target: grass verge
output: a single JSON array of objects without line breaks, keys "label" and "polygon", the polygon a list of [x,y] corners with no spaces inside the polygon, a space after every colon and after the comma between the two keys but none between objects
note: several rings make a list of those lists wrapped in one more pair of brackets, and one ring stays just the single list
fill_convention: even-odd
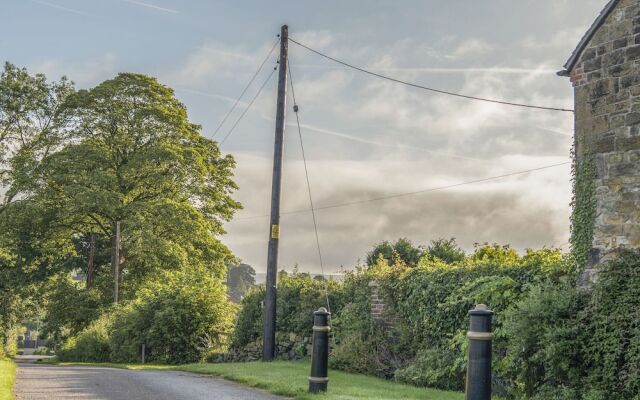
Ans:
[{"label": "grass verge", "polygon": [[[462,393],[442,391],[424,388],[419,388],[372,377],[330,370],[329,390],[326,395],[319,396],[307,394],[308,383],[307,379],[310,367],[309,362],[276,361],[268,363],[257,362],[241,363],[209,364],[192,364],[177,366],[155,365],[92,364],[80,364],[99,366],[131,369],[136,370],[144,369],[151,370],[175,370],[217,376],[248,386],[262,389],[274,394],[293,398],[299,400],[321,399],[326,400],[359,400],[363,399],[378,400],[461,400],[465,397]],[[62,363],[62,365],[80,365],[76,363],[71,364]]]},{"label": "grass verge", "polygon": [[15,373],[16,369],[15,365],[12,360],[4,359],[0,359],[0,400],[13,400],[13,395],[12,391],[15,380]]}]

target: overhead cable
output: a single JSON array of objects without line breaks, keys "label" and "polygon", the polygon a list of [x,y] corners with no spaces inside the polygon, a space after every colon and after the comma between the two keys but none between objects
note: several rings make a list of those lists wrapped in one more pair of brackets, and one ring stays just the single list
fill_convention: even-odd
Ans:
[{"label": "overhead cable", "polygon": [[337,59],[301,43],[289,37],[290,41],[318,55],[352,69],[383,79],[408,86],[437,93],[461,98],[510,106],[527,108],[563,112],[574,112],[573,109],[560,108],[504,101],[467,95],[433,88],[410,82],[391,77],[374,72]]},{"label": "overhead cable", "polygon": [[227,120],[232,113],[236,108],[240,101],[256,78],[275,49],[278,44],[280,40],[278,39],[274,44],[271,49],[258,68],[244,88],[239,96],[233,105],[221,121],[214,132],[212,137],[215,137],[221,128]]},{"label": "overhead cable", "polygon": [[249,110],[255,101],[259,96],[264,88],[273,76],[278,67],[274,67],[274,68],[269,75],[265,80],[261,86],[258,91],[238,118],[223,139],[220,141],[219,146],[221,146],[229,137]]},{"label": "overhead cable", "polygon": [[[313,200],[306,158],[299,117],[299,107],[296,101],[292,74],[290,65],[287,61],[287,66],[289,74],[289,82],[291,90],[293,103],[293,108],[296,118],[297,127],[303,161],[304,168],[309,200],[310,205],[310,209],[312,216],[315,234],[317,251],[322,275],[325,277],[324,266],[319,237],[317,220]],[[325,295],[328,312],[331,312],[330,304],[328,294],[328,282],[325,282]]]},{"label": "overhead cable", "polygon": [[[571,160],[566,162],[558,163],[520,171],[468,181],[442,186],[413,191],[366,199],[323,206],[314,208],[314,211],[338,208],[367,203],[387,200],[438,191],[474,184],[486,182],[500,179],[539,171],[561,166],[571,164]],[[304,209],[285,212],[282,212],[281,215],[306,213],[312,211],[309,209]],[[259,215],[234,218],[234,220],[242,220],[262,218],[270,216],[268,215]]]}]

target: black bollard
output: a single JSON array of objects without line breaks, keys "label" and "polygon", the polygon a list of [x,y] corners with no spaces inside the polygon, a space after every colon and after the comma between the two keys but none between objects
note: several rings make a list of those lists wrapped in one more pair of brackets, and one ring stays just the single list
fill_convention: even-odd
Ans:
[{"label": "black bollard", "polygon": [[328,367],[330,320],[331,315],[323,306],[314,313],[313,340],[313,345],[311,365],[311,373],[309,377],[309,392],[312,393],[326,392],[328,383]]},{"label": "black bollard", "polygon": [[488,309],[486,305],[482,304],[478,304],[475,308],[469,311],[470,319],[470,329],[467,335],[469,340],[468,359],[466,383],[465,400],[490,400],[492,392],[492,372],[491,368],[492,358],[492,318],[494,313]]}]

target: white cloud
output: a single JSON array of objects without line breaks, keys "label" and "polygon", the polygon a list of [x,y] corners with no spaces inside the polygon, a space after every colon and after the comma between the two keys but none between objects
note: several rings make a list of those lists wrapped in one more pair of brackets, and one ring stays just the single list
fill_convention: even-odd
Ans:
[{"label": "white cloud", "polygon": [[[465,248],[471,249],[474,242],[492,242],[509,243],[518,249],[563,244],[568,236],[568,203],[570,199],[569,165],[557,168],[429,193],[318,211],[320,237],[329,271],[337,271],[340,265],[353,266],[376,242],[406,236],[418,243],[427,243],[432,239],[455,236]],[[386,159],[353,161],[333,159],[309,161],[310,176],[316,207],[453,184],[468,180],[506,173],[561,161],[556,157],[507,156],[502,159],[503,166],[488,166],[476,167],[438,160],[410,161],[390,155]],[[245,207],[237,219],[228,225],[229,235],[224,239],[234,251],[259,270],[263,270],[266,257],[265,233],[268,228],[268,218],[244,218],[259,215],[268,215],[271,158],[250,153],[238,153],[238,182],[241,188],[252,188],[239,193],[239,197]],[[319,272],[310,213],[286,214],[291,211],[308,209],[309,205],[301,160],[289,160],[285,163],[282,214],[281,266],[290,266],[299,262],[303,270]]]},{"label": "white cloud", "polygon": [[459,44],[448,56],[453,59],[458,59],[472,57],[480,55],[484,55],[490,53],[494,49],[493,45],[481,39],[476,38],[472,38],[464,41]]},{"label": "white cloud", "polygon": [[64,75],[75,82],[80,88],[84,88],[94,86],[104,80],[114,77],[118,73],[117,64],[117,58],[111,53],[107,53],[97,59],[87,60],[79,64],[72,64],[56,59],[44,60],[33,64],[29,66],[29,71],[37,73],[44,73],[50,79],[57,79]]}]

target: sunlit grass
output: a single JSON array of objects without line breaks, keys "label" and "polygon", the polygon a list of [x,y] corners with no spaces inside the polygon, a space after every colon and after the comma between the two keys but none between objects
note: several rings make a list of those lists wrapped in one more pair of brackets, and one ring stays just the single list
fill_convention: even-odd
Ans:
[{"label": "sunlit grass", "polygon": [[16,368],[14,363],[10,360],[0,359],[0,400],[13,400],[13,395],[12,391],[15,380],[15,376]]}]

